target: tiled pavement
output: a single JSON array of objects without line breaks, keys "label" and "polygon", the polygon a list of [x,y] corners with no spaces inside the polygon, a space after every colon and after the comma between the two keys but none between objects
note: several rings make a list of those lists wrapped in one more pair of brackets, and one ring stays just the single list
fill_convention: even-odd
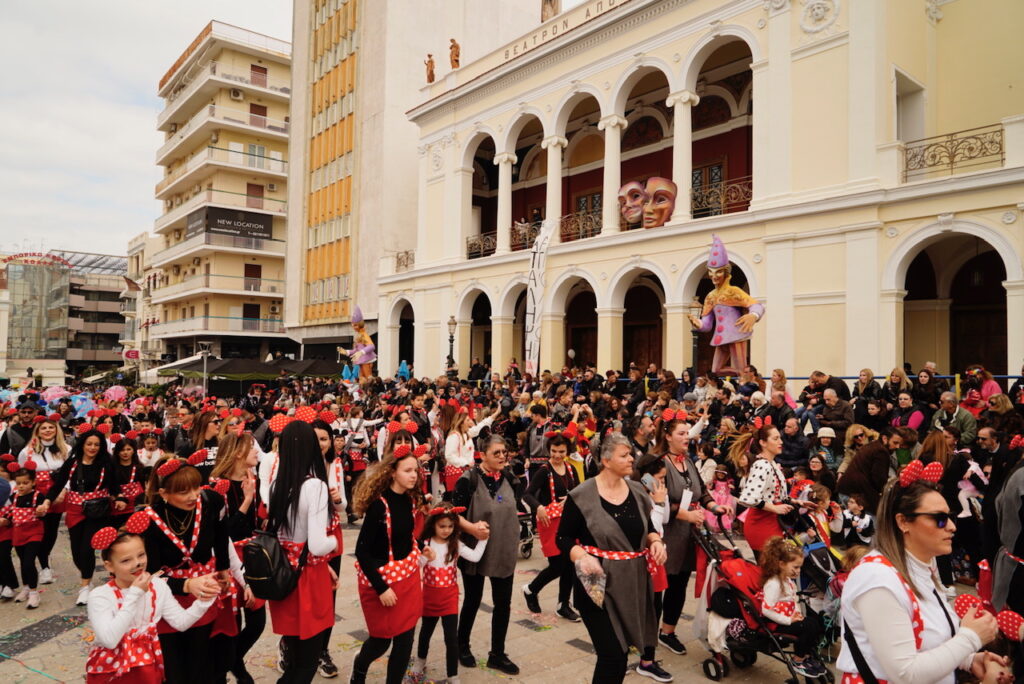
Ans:
[{"label": "tiled pavement", "polygon": [[[54,553],[56,583],[45,586],[40,608],[29,612],[22,604],[0,603],[0,682],[10,684],[84,681],[84,666],[92,635],[85,617],[85,609],[74,606],[78,585],[71,561],[66,534],[63,530]],[[507,681],[567,684],[590,681],[595,659],[583,623],[571,624],[554,615],[556,584],[549,585],[540,596],[544,614],[535,616],[527,611],[520,588],[545,564],[537,546],[532,558],[519,562],[513,600],[513,613],[506,647],[511,659],[521,667],[521,674],[514,678],[483,668],[461,669],[461,681],[466,684]],[[337,621],[331,639],[331,651],[340,670],[339,682],[347,682],[351,661],[366,633],[355,591],[355,577],[351,555],[343,563],[342,587],[336,606]],[[690,638],[690,622],[684,618],[678,628],[690,654],[680,657],[659,647],[658,656],[677,683],[706,681],[700,666],[707,653],[699,642]],[[275,682],[278,676],[275,666],[277,637],[271,633],[268,619],[268,629],[247,657],[249,670],[258,682]],[[782,682],[787,678],[783,667],[762,657],[750,670],[733,670],[726,682]],[[486,660],[490,626],[489,615],[480,615],[474,627],[473,648],[477,657]],[[427,675],[441,679],[444,673],[443,646],[439,627],[432,646]],[[372,667],[369,681],[383,682],[384,659]],[[350,528],[345,530],[345,548],[354,549],[358,529]],[[637,683],[648,680],[631,673],[626,679]],[[691,599],[685,609],[692,614],[694,606]],[[481,611],[490,611],[486,602]],[[490,593],[485,589],[485,602]]]}]

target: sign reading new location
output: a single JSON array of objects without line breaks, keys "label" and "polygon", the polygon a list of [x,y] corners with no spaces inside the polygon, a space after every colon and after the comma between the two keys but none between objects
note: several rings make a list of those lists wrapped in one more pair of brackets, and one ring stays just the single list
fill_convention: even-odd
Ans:
[{"label": "sign reading new location", "polygon": [[222,234],[250,238],[268,239],[272,237],[272,227],[273,217],[269,215],[216,207],[202,207],[187,216],[186,239],[203,232]]}]

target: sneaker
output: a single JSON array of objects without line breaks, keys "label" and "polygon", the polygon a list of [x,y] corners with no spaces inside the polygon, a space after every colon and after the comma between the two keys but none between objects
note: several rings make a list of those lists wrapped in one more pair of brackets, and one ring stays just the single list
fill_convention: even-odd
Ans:
[{"label": "sneaker", "polygon": [[659,632],[658,639],[661,644],[662,645],[672,652],[679,655],[684,655],[687,653],[685,645],[678,639],[675,633],[665,633]]},{"label": "sneaker", "polygon": [[331,657],[328,650],[324,649],[320,655],[318,666],[317,670],[321,677],[328,678],[333,678],[338,676],[338,669]]},{"label": "sneaker", "polygon": [[470,649],[470,647],[467,643],[466,645],[461,645],[459,649],[459,661],[462,666],[468,668],[477,666],[477,661]]},{"label": "sneaker", "polygon": [[496,654],[490,653],[486,664],[488,668],[493,669],[511,676],[515,676],[520,673],[520,669],[509,659],[505,653]]},{"label": "sneaker", "polygon": [[277,668],[280,673],[284,674],[287,668],[287,656],[288,656],[286,644],[282,637],[278,643],[278,647]]},{"label": "sneaker", "polygon": [[14,598],[14,602],[24,602],[28,597],[30,590],[27,586],[23,586],[16,596]]},{"label": "sneaker", "polygon": [[570,622],[580,622],[582,618],[566,603],[562,603],[555,613]]},{"label": "sneaker", "polygon": [[39,592],[34,590],[29,592],[27,603],[27,609],[34,609],[39,607],[40,601],[40,596]]},{"label": "sneaker", "polygon": [[42,568],[39,573],[39,584],[50,584],[54,582],[54,578],[52,570],[49,568]]},{"label": "sneaker", "polygon": [[660,682],[671,682],[673,679],[672,675],[662,668],[657,661],[653,661],[647,664],[641,662],[637,664],[636,671],[639,675],[651,678]]},{"label": "sneaker", "polygon": [[8,600],[12,599],[15,595],[14,591],[11,587],[7,586],[3,586],[0,590],[0,599]]},{"label": "sneaker", "polygon": [[537,594],[531,591],[528,585],[523,585],[523,592],[527,606],[531,613],[538,614],[542,613],[542,611]]},{"label": "sneaker", "polygon": [[952,585],[944,587],[944,591],[947,597],[951,599],[955,599],[957,595],[957,591],[955,586]]},{"label": "sneaker", "polygon": [[86,585],[81,587],[76,600],[76,606],[82,606],[87,605],[88,599],[90,592],[90,586]]},{"label": "sneaker", "polygon": [[410,669],[410,673],[415,676],[421,676],[425,673],[426,659],[418,657],[414,657],[413,663]]},{"label": "sneaker", "polygon": [[806,677],[813,678],[818,677],[821,673],[812,659],[808,657],[800,661],[792,658],[792,667],[797,673]]}]

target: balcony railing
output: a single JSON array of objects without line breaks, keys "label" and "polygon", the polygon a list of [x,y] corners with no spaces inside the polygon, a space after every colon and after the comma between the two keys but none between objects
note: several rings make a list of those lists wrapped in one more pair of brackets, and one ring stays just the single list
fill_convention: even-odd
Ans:
[{"label": "balcony railing", "polygon": [[699,218],[743,211],[748,208],[752,198],[752,177],[747,176],[691,188],[691,207],[693,218]]},{"label": "balcony railing", "polygon": [[165,264],[201,246],[208,246],[234,248],[268,253],[283,256],[285,252],[285,244],[284,240],[245,237],[220,234],[216,233],[202,233],[157,253],[154,257],[154,266]]},{"label": "balcony railing", "polygon": [[409,271],[415,266],[415,250],[408,250],[399,252],[395,256],[395,272],[397,273]]},{"label": "balcony railing", "polygon": [[601,234],[602,222],[602,216],[600,211],[582,211],[560,217],[560,234],[562,242],[570,242],[595,236]]},{"label": "balcony railing", "polygon": [[187,278],[178,282],[158,287],[153,293],[155,298],[164,298],[177,294],[198,289],[207,289],[236,291],[240,293],[246,293],[277,294],[283,296],[284,288],[284,281],[280,280],[228,275],[210,274],[202,274]]},{"label": "balcony railing", "polygon": [[271,319],[213,316],[200,316],[153,324],[150,329],[152,335],[161,335],[184,334],[192,332],[242,332],[279,334],[284,333],[283,321],[279,319]]},{"label": "balcony railing", "polygon": [[133,297],[121,300],[121,313],[135,313],[137,309],[137,302],[134,296]]},{"label": "balcony railing", "polygon": [[287,162],[281,159],[276,159],[262,155],[226,149],[212,146],[208,146],[163,178],[155,187],[155,193],[159,194],[176,181],[188,173],[208,162],[218,162],[251,169],[259,169],[274,173],[287,174]]},{"label": "balcony railing", "polygon": [[169,94],[166,99],[167,106],[158,117],[158,125],[162,125],[174,109],[174,103],[186,99],[196,91],[208,77],[218,77],[222,79],[245,85],[266,89],[286,95],[290,95],[290,81],[281,79],[269,79],[267,75],[233,68],[229,65],[212,61],[198,67],[196,72],[184,87]]},{"label": "balcony railing", "polygon": [[537,221],[532,223],[517,223],[512,226],[511,231],[511,243],[510,247],[512,251],[521,251],[531,249],[539,233],[543,222]]},{"label": "balcony railing", "polygon": [[472,259],[479,258],[491,255],[496,251],[497,236],[497,232],[490,232],[468,237],[466,245],[466,253],[468,259]]},{"label": "balcony railing", "polygon": [[241,193],[210,188],[200,192],[178,205],[173,207],[155,221],[155,229],[159,231],[166,227],[183,218],[195,209],[208,203],[275,213],[287,213],[287,203],[282,200]]},{"label": "balcony railing", "polygon": [[249,126],[286,136],[289,131],[289,122],[252,114],[247,111],[214,105],[207,105],[199,110],[189,121],[184,124],[158,149],[156,157],[159,162],[170,150],[176,146],[193,131],[208,121],[238,125]]},{"label": "balcony railing", "polygon": [[906,143],[904,150],[904,182],[930,176],[949,175],[984,166],[1001,166],[1005,159],[1004,136],[1002,124],[1000,123],[917,140]]}]

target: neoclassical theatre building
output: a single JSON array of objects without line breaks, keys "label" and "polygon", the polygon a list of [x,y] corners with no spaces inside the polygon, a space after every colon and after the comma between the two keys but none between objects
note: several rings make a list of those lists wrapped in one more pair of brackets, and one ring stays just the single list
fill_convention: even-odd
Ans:
[{"label": "neoclassical theatre building", "polygon": [[[817,369],[852,376],[865,366],[886,375],[893,366],[935,360],[944,372],[980,362],[995,373],[1016,372],[1024,359],[1024,47],[1016,32],[1024,22],[1024,3],[1012,0],[589,0],[539,24],[534,31],[483,56],[467,55],[459,69],[443,69],[408,116],[420,129],[418,213],[415,232],[380,260],[379,343],[381,374],[391,375],[403,359],[421,376],[443,373],[452,334],[455,360],[464,372],[476,356],[502,372],[514,356],[523,367],[529,274],[537,258],[543,287],[536,287],[541,370],[595,361],[601,371],[649,361],[678,372],[687,366],[710,367],[710,352],[704,340],[694,360],[689,313],[712,287],[705,275],[712,233],[724,240],[733,268],[732,281],[766,306],[750,347],[751,361],[763,371],[779,367],[796,376]],[[537,236],[549,237],[541,255],[532,253]]]}]

